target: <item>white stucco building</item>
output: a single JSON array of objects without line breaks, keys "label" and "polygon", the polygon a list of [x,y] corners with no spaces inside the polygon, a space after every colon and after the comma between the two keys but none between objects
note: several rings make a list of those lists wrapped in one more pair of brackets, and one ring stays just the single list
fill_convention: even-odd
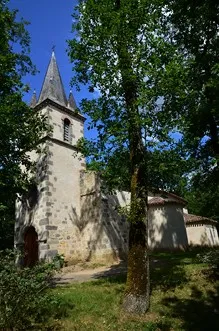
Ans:
[{"label": "white stucco building", "polygon": [[218,246],[219,244],[219,239],[218,235],[217,226],[218,222],[208,218],[190,214],[184,214],[184,218],[185,220],[188,239],[189,244],[191,245],[212,246]]},{"label": "white stucco building", "polygon": [[184,249],[188,246],[188,242],[186,230],[184,221],[183,212],[183,208],[187,202],[185,200],[173,194],[165,192],[159,192],[153,197],[149,196],[149,222],[148,226],[149,230],[149,247],[152,249]]}]

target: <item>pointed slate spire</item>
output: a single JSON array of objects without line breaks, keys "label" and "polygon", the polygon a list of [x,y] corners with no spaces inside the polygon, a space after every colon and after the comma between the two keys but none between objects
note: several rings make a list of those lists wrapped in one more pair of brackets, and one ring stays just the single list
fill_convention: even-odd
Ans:
[{"label": "pointed slate spire", "polygon": [[43,85],[40,94],[38,102],[38,104],[40,103],[47,98],[58,103],[62,105],[67,106],[67,100],[64,89],[62,81],[58,67],[55,56],[54,50],[53,50],[49,65],[48,66],[47,72],[45,76]]},{"label": "pointed slate spire", "polygon": [[34,90],[30,103],[29,107],[30,106],[32,108],[34,108],[36,106],[37,102],[36,92],[34,88]]},{"label": "pointed slate spire", "polygon": [[70,90],[68,101],[68,107],[75,110],[77,108],[76,103],[74,97],[72,93],[72,90]]}]

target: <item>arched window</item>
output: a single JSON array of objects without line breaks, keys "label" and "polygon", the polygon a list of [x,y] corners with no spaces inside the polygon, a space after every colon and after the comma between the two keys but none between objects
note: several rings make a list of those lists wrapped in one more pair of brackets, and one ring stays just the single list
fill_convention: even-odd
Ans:
[{"label": "arched window", "polygon": [[33,208],[37,205],[39,198],[39,192],[36,184],[32,184],[29,189],[27,196],[28,207],[30,210],[35,209]]},{"label": "arched window", "polygon": [[64,122],[63,126],[64,124],[63,133],[63,137],[64,141],[70,142],[70,123],[69,119],[65,118],[63,124]]}]

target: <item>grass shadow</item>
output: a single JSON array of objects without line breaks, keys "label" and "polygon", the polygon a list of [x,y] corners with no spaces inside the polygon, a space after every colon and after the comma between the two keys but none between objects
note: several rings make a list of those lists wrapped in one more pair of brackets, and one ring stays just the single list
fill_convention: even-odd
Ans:
[{"label": "grass shadow", "polygon": [[188,282],[188,277],[185,270],[185,265],[190,264],[194,262],[195,256],[191,256],[191,254],[184,252],[159,252],[161,253],[152,254],[150,258],[150,263],[151,269],[150,267],[151,289],[154,290],[158,288],[164,290],[173,289]]},{"label": "grass shadow", "polygon": [[[188,281],[184,267],[185,263],[186,264],[192,263],[191,259],[192,258],[188,259],[189,254],[185,255],[186,254],[175,255],[173,259],[173,254],[168,253],[158,256],[154,256],[154,255],[150,257],[150,268],[151,288],[155,289],[158,287],[165,289],[175,288],[175,287],[185,283]],[[104,282],[114,283],[121,284],[126,282],[127,266],[126,262],[122,262],[117,265],[112,265],[108,270],[97,273],[92,276],[92,279],[99,280],[104,279]],[[100,284],[102,282],[97,282]]]},{"label": "grass shadow", "polygon": [[[113,265],[107,270],[97,273],[93,275],[92,281],[85,283],[76,283],[69,285],[69,289],[60,287],[56,289],[63,301],[63,310],[60,315],[61,323],[69,323],[67,330],[72,330],[75,325],[81,325],[78,329],[89,330],[159,330],[166,331],[179,330],[198,331],[217,330],[219,323],[219,283],[217,279],[210,281],[211,272],[207,265],[200,263],[196,260],[197,252],[169,253],[152,254],[150,263],[151,265],[151,306],[149,312],[143,316],[132,317],[128,315],[123,315],[120,309],[121,303],[126,281],[126,264],[123,262],[117,265]],[[70,302],[73,304],[66,309],[65,305]]]},{"label": "grass shadow", "polygon": [[151,268],[151,289],[154,290],[158,288],[165,290],[173,289],[188,282],[188,278],[184,269],[183,266],[179,265],[172,264],[171,266],[170,264],[165,266],[159,267],[161,266],[159,266]]},{"label": "grass shadow", "polygon": [[[162,304],[168,309],[168,315],[172,318],[179,318],[182,322],[182,329],[190,331],[198,331],[217,330],[219,323],[219,285],[215,286],[213,290],[209,290],[204,293],[198,287],[193,285],[191,288],[191,293],[190,298],[167,297],[162,300]],[[171,325],[166,324],[166,330],[172,330]]]}]

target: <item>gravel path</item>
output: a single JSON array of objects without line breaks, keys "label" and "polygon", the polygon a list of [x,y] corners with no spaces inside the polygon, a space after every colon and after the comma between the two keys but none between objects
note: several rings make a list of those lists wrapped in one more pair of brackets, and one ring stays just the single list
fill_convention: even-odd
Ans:
[{"label": "gravel path", "polygon": [[80,282],[80,283],[89,281],[93,280],[97,280],[103,278],[115,276],[121,274],[125,274],[127,269],[126,265],[124,262],[120,262],[122,263],[106,267],[101,267],[93,269],[82,270],[78,271],[73,271],[65,272],[65,270],[61,272],[62,273],[56,275],[55,279],[55,283],[61,285],[69,284],[75,282]]},{"label": "gravel path", "polygon": [[[80,283],[84,282],[97,280],[103,278],[111,277],[122,274],[126,275],[127,269],[127,265],[124,261],[120,261],[122,262],[116,264],[94,268],[92,268],[92,265],[80,265],[80,264],[68,267],[64,267],[54,278],[55,284],[63,285],[70,284],[76,282]],[[167,261],[161,261],[158,259],[151,258],[150,263],[150,267],[154,268],[154,267],[163,265],[167,263]]]}]

